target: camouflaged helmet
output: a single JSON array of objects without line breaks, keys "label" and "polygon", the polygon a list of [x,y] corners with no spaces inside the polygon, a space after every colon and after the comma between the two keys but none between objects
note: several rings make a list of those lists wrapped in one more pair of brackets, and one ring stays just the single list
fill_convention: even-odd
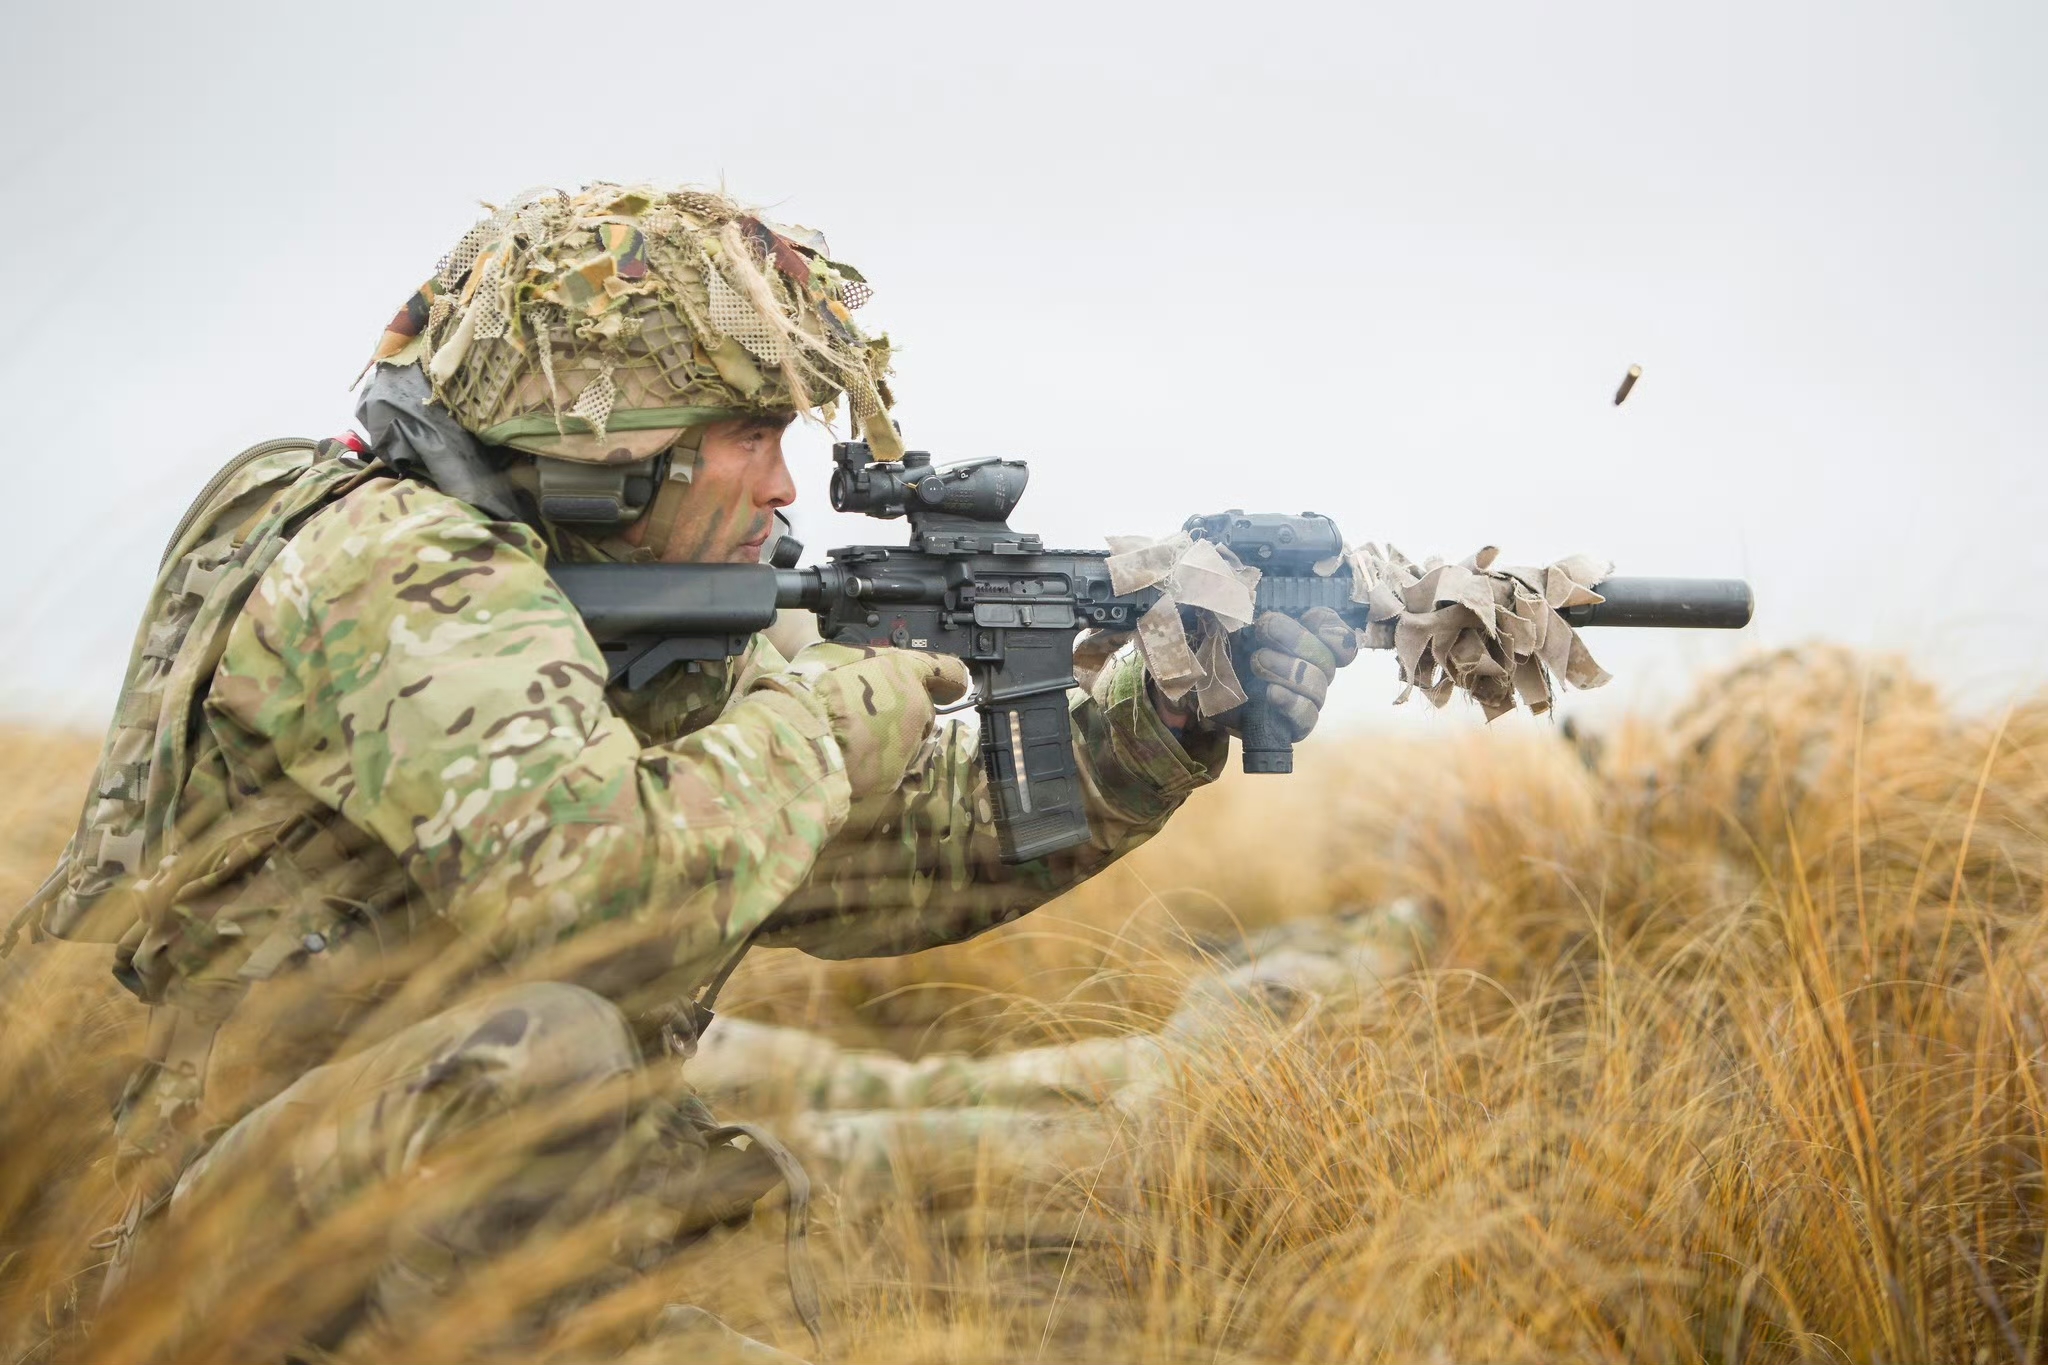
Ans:
[{"label": "camouflaged helmet", "polygon": [[435,399],[482,442],[585,466],[643,463],[703,424],[736,417],[817,411],[829,421],[843,393],[861,436],[882,454],[901,447],[888,416],[888,339],[866,336],[851,316],[872,293],[858,270],[831,259],[819,233],[771,224],[723,195],[696,189],[598,183],[572,195],[556,190],[530,191],[471,227],[387,327],[372,364],[422,364]]}]

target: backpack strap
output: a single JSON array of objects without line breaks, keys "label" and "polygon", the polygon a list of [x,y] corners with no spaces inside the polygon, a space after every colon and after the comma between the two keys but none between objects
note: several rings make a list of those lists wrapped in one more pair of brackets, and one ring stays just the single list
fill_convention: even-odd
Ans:
[{"label": "backpack strap", "polygon": [[719,993],[748,951],[753,937],[750,933],[730,954],[684,1009],[688,1034],[686,1039],[672,1022],[665,1032],[671,1050],[686,1061],[694,1056],[699,1042],[716,1017],[712,1007]]},{"label": "backpack strap", "polygon": [[94,1248],[110,1252],[98,1302],[103,1311],[126,1281],[137,1234],[146,1221],[171,1200],[183,1162],[183,1149],[137,1144],[133,1130],[139,1126],[153,1139],[180,1130],[197,1110],[213,1045],[224,1018],[204,1017],[188,1009],[156,1003],[150,1009],[143,1059],[126,1083],[115,1109],[116,1169],[131,1185],[120,1220],[93,1241]]},{"label": "backpack strap", "polygon": [[10,957],[23,932],[39,919],[46,907],[52,903],[63,889],[69,864],[69,847],[66,854],[52,872],[9,921],[4,935],[0,935],[0,961]]},{"label": "backpack strap", "polygon": [[[728,1123],[702,1131],[707,1144],[729,1144],[740,1136],[772,1164],[788,1195],[785,1216],[785,1263],[792,1304],[812,1338],[819,1360],[824,1358],[822,1299],[808,1241],[808,1222],[812,1185],[798,1158],[785,1145],[759,1126],[747,1123]],[[712,1005],[752,944],[751,933],[726,958],[700,990],[663,1029],[663,1039],[669,1051],[687,1063],[716,1016]]]}]

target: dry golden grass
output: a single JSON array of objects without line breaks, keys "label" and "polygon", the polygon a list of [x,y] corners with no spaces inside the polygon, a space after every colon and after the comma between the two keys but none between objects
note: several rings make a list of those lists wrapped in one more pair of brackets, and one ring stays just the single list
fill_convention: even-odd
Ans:
[{"label": "dry golden grass", "polygon": [[[877,1216],[819,1210],[837,1360],[2037,1360],[2048,1332],[2041,998],[2048,866],[2048,700],[1986,718],[1955,717],[1895,663],[1819,650],[1763,660],[1707,686],[1677,725],[1628,724],[1591,752],[1534,730],[1311,744],[1293,781],[1233,778],[1201,796],[1155,844],[1044,912],[982,940],[906,960],[835,964],[761,952],[734,982],[727,1009],[903,1050],[998,1047],[1152,1024],[1168,1011],[1204,945],[1246,928],[1412,891],[1442,903],[1450,933],[1439,962],[1367,1008],[1287,1032],[1256,1031],[1190,1063],[1141,1133],[1119,1135],[1117,1174],[1098,1164],[1049,1189],[985,1180],[967,1203],[909,1202]],[[0,1052],[0,1351],[56,1361],[275,1360],[367,1274],[392,1210],[449,1193],[417,1185],[378,1192],[310,1231],[277,1227],[257,1181],[191,1230],[91,1334],[79,1331],[72,1302],[93,1286],[85,1237],[111,1220],[103,1113],[133,1045],[135,1010],[100,981],[98,949],[46,945],[18,961]],[[495,1266],[425,1339],[381,1347],[385,1360],[610,1360],[651,1304],[688,1299],[794,1351],[806,1348],[780,1294],[779,1217],[775,1213],[567,1315],[544,1343],[493,1344],[494,1326],[601,1259],[604,1228],[570,1229]],[[63,842],[91,746],[18,733],[4,740],[5,884],[25,892]],[[266,1252],[202,1324],[175,1325],[185,1288],[232,1245]],[[519,1141],[501,1141],[441,1160],[474,1180],[519,1157]]]}]

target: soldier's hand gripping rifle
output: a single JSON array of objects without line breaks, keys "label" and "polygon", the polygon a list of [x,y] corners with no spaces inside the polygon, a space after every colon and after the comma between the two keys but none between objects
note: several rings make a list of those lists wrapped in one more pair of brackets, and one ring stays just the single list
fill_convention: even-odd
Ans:
[{"label": "soldier's hand gripping rifle", "polygon": [[[833,548],[825,565],[795,568],[799,547],[785,538],[769,564],[562,564],[551,571],[605,653],[613,680],[636,689],[676,662],[734,657],[786,607],[812,611],[825,639],[849,644],[894,646],[952,654],[968,664],[975,685],[981,748],[1004,862],[1027,862],[1085,841],[1089,831],[1066,712],[1076,637],[1086,629],[1130,630],[1162,594],[1157,586],[1119,594],[1112,586],[1107,550],[1047,550],[1036,535],[1012,530],[1006,522],[1026,489],[1029,468],[1021,461],[990,458],[936,467],[925,452],[908,452],[901,463],[872,463],[866,444],[836,444],[830,497],[835,510],[910,521],[908,545]],[[1356,628],[1366,626],[1366,605],[1353,601],[1348,566],[1323,576],[1312,567],[1343,553],[1343,537],[1329,517],[1230,512],[1188,519],[1184,530],[1227,547],[1244,563],[1261,569],[1254,609],[1299,616],[1316,605],[1334,609]],[[1751,590],[1740,580],[1615,577],[1596,585],[1603,602],[1563,610],[1571,625],[1739,628],[1751,618]],[[1255,694],[1241,716],[1244,767],[1247,772],[1290,772],[1291,743],[1285,721]]]}]

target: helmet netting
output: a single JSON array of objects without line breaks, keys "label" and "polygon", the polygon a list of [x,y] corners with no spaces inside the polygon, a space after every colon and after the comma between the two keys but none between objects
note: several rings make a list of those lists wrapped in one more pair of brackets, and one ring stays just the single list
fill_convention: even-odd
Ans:
[{"label": "helmet netting", "polygon": [[873,292],[856,270],[830,260],[817,233],[774,226],[722,195],[701,190],[596,184],[572,196],[554,190],[529,192],[475,224],[451,249],[419,297],[420,334],[388,333],[378,357],[390,363],[424,362],[437,396],[466,428],[479,432],[544,413],[558,433],[602,436],[616,411],[647,408],[783,411],[825,408],[843,391],[871,441],[895,437],[886,420],[888,340],[864,334],[850,316]]},{"label": "helmet netting", "polygon": [[710,323],[715,330],[740,342],[752,354],[766,363],[779,366],[786,357],[781,332],[770,326],[751,301],[732,286],[709,259],[700,257],[703,262],[701,272],[708,288]]},{"label": "helmet netting", "polygon": [[595,379],[586,386],[569,412],[589,424],[596,435],[603,436],[618,393],[612,370],[608,367],[599,372]]},{"label": "helmet netting", "polygon": [[483,264],[470,309],[478,316],[474,336],[480,341],[506,335],[509,321],[503,278],[502,259],[495,255]]}]

